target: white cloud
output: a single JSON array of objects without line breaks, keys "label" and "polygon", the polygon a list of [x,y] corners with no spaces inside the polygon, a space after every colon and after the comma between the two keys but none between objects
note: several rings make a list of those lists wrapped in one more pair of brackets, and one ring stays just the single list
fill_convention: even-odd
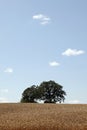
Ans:
[{"label": "white cloud", "polygon": [[70,48],[68,49],[62,53],[62,55],[71,56],[75,56],[80,55],[85,53],[85,51],[83,50],[71,49]]},{"label": "white cloud", "polygon": [[49,23],[48,21],[43,21],[39,24],[45,25]]},{"label": "white cloud", "polygon": [[58,66],[61,64],[55,61],[52,62],[50,62],[49,65],[53,67]]},{"label": "white cloud", "polygon": [[38,15],[34,15],[33,17],[34,18],[32,19],[39,20],[40,24],[45,25],[51,22],[50,21],[51,19],[49,17],[42,14],[36,14]]},{"label": "white cloud", "polygon": [[6,68],[4,71],[4,72],[9,73],[13,73],[13,69],[11,68]]},{"label": "white cloud", "polygon": [[44,17],[44,15],[40,14],[36,14],[38,15],[34,15],[33,18],[34,19],[38,19],[42,20]]},{"label": "white cloud", "polygon": [[0,89],[0,93],[8,93],[8,89]]},{"label": "white cloud", "polygon": [[5,103],[9,102],[7,98],[1,97],[0,98],[0,103]]},{"label": "white cloud", "polygon": [[0,89],[0,95],[2,95],[0,98],[0,103],[5,103],[9,102],[7,98],[2,96],[5,95],[9,92],[8,89]]},{"label": "white cloud", "polygon": [[79,104],[81,102],[78,100],[72,100],[67,102],[70,104]]}]

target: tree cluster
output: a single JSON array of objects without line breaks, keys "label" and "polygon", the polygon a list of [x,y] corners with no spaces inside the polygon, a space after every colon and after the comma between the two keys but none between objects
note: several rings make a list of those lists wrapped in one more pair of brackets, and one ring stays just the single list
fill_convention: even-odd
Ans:
[{"label": "tree cluster", "polygon": [[46,103],[53,103],[60,102],[58,103],[64,102],[66,93],[63,89],[63,87],[59,84],[54,81],[49,80],[51,81],[46,81],[42,82],[39,86],[34,85],[30,87],[29,87],[23,91],[21,101],[23,103],[37,103],[38,100],[41,100],[39,101],[43,100],[45,104]]}]

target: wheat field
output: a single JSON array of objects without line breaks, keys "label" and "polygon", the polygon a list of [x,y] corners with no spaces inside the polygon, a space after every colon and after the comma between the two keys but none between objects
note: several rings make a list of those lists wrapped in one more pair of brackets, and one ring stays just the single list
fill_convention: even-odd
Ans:
[{"label": "wheat field", "polygon": [[85,104],[82,105],[82,104],[75,105],[71,104],[42,104],[24,103],[10,103],[6,104],[0,104],[0,130],[87,130],[87,105]]}]

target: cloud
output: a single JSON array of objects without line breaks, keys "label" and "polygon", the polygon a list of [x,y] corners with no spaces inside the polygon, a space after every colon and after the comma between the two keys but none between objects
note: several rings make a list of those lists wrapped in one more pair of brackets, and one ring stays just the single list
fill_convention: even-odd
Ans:
[{"label": "cloud", "polygon": [[59,66],[61,64],[55,61],[52,62],[50,62],[49,65],[53,67]]},{"label": "cloud", "polygon": [[80,55],[85,53],[85,51],[83,50],[71,49],[70,48],[68,49],[62,53],[62,55],[69,56],[75,56]]},{"label": "cloud", "polygon": [[3,71],[6,73],[13,73],[13,69],[11,68],[7,68]]},{"label": "cloud", "polygon": [[35,20],[37,20],[41,23],[39,24],[45,25],[49,23],[50,23],[51,19],[49,17],[42,14],[36,14],[38,15],[34,15],[33,18]]},{"label": "cloud", "polygon": [[[0,89],[0,95],[5,95],[9,92],[8,89]],[[7,98],[2,96],[0,98],[0,103],[5,103],[9,102]]]},{"label": "cloud", "polygon": [[79,104],[81,102],[78,100],[72,100],[67,102],[70,104]]},{"label": "cloud", "polygon": [[1,97],[0,98],[0,103],[5,103],[9,102],[7,98]]},{"label": "cloud", "polygon": [[0,93],[8,93],[8,89],[0,89]]}]

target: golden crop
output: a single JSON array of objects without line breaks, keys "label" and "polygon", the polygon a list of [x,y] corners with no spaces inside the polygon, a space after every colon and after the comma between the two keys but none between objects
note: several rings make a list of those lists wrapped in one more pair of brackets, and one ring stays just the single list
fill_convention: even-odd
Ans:
[{"label": "golden crop", "polygon": [[85,104],[72,105],[68,104],[42,104],[24,103],[11,103],[7,104],[0,104],[0,130],[87,130],[87,105]]}]

